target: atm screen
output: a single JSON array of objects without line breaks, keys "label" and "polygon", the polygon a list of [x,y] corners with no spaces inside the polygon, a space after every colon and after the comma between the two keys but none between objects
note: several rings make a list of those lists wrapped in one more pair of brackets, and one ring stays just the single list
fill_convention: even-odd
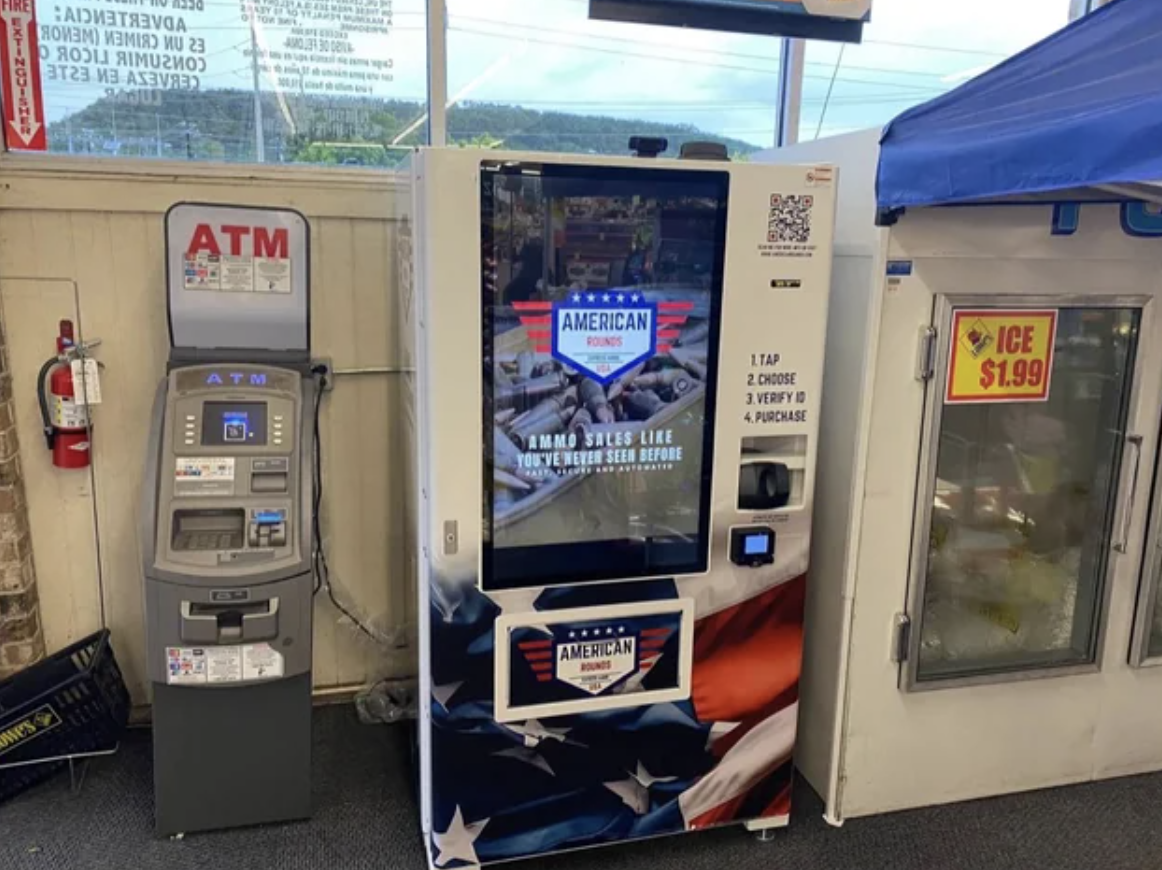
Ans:
[{"label": "atm screen", "polygon": [[267,405],[261,402],[206,402],[204,406],[201,439],[202,445],[225,446],[265,446],[267,442]]},{"label": "atm screen", "polygon": [[482,169],[485,497],[484,588],[499,589],[629,578],[701,573],[707,568],[718,349],[729,175],[723,172],[485,163]]}]

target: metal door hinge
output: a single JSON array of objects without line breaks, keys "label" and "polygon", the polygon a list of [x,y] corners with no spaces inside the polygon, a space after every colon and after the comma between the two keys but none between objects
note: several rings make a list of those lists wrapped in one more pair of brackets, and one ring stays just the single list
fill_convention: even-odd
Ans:
[{"label": "metal door hinge", "polygon": [[928,326],[920,329],[917,354],[916,379],[925,383],[933,377],[935,368],[935,355],[937,331],[934,327]]},{"label": "metal door hinge", "polygon": [[896,613],[893,622],[892,647],[892,662],[898,664],[907,661],[910,646],[911,624],[910,616],[903,613]]}]

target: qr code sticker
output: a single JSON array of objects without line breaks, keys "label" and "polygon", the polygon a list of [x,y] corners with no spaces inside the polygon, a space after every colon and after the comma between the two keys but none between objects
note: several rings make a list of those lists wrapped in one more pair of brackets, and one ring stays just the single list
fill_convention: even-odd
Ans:
[{"label": "qr code sticker", "polygon": [[810,240],[811,224],[814,197],[810,195],[781,195],[775,194],[771,196],[768,229],[768,242],[805,244]]}]

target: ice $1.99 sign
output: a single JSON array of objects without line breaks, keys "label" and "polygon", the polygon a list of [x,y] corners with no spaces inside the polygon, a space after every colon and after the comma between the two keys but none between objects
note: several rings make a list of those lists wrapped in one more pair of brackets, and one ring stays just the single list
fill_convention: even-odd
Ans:
[{"label": "ice $1.99 sign", "polygon": [[945,399],[947,404],[1044,401],[1048,399],[1058,312],[1054,310],[1003,309],[963,310],[954,311],[950,343],[949,365]]}]

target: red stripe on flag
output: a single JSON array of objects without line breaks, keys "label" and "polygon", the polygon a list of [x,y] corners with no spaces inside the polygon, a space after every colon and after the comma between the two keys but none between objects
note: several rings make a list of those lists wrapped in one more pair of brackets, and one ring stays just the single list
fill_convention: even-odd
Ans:
[{"label": "red stripe on flag", "polygon": [[682,325],[686,323],[688,319],[688,317],[684,315],[659,315],[658,320],[659,325]]},{"label": "red stripe on flag", "polygon": [[539,640],[522,642],[518,644],[518,648],[522,650],[534,650],[547,649],[552,646],[552,639],[547,639],[545,640]]},{"label": "red stripe on flag", "polygon": [[680,332],[676,330],[659,330],[656,337],[660,340],[673,340],[679,338]]},{"label": "red stripe on flag", "polygon": [[537,674],[537,682],[548,682],[552,680],[552,674]]},{"label": "red stripe on flag", "polygon": [[524,653],[526,659],[530,662],[541,661],[552,659],[552,650],[545,650],[547,651],[528,652]]},{"label": "red stripe on flag", "polygon": [[547,354],[551,353],[551,346],[543,344],[539,344],[534,346],[534,352],[538,354]]},{"label": "red stripe on flag", "polygon": [[671,352],[672,348],[672,345],[666,344],[659,344],[657,348],[657,352],[661,354],[665,354]]},{"label": "red stripe on flag", "polygon": [[667,639],[663,638],[657,638],[659,639],[644,640],[642,641],[641,648],[645,650],[659,649],[665,646]]},{"label": "red stripe on flag", "polygon": [[651,628],[643,629],[640,633],[643,638],[648,637],[655,637],[661,635],[668,635],[672,630],[671,628],[663,627],[659,627],[655,628]]},{"label": "red stripe on flag", "polygon": [[528,329],[527,334],[528,338],[533,341],[543,341],[551,339],[551,332],[548,330],[538,330]]},{"label": "red stripe on flag", "polygon": [[551,316],[521,316],[520,321],[525,327],[544,326],[551,326]]},{"label": "red stripe on flag", "polygon": [[673,301],[671,302],[661,302],[657,303],[658,309],[667,311],[671,310],[682,311],[691,311],[694,307],[694,302],[687,302]]},{"label": "red stripe on flag", "polygon": [[552,307],[552,302],[532,301],[517,301],[512,303],[513,310],[522,311],[526,310],[539,311],[550,311]]},{"label": "red stripe on flag", "polygon": [[529,663],[532,670],[539,673],[549,671],[552,669],[552,662],[536,662],[534,663]]}]

